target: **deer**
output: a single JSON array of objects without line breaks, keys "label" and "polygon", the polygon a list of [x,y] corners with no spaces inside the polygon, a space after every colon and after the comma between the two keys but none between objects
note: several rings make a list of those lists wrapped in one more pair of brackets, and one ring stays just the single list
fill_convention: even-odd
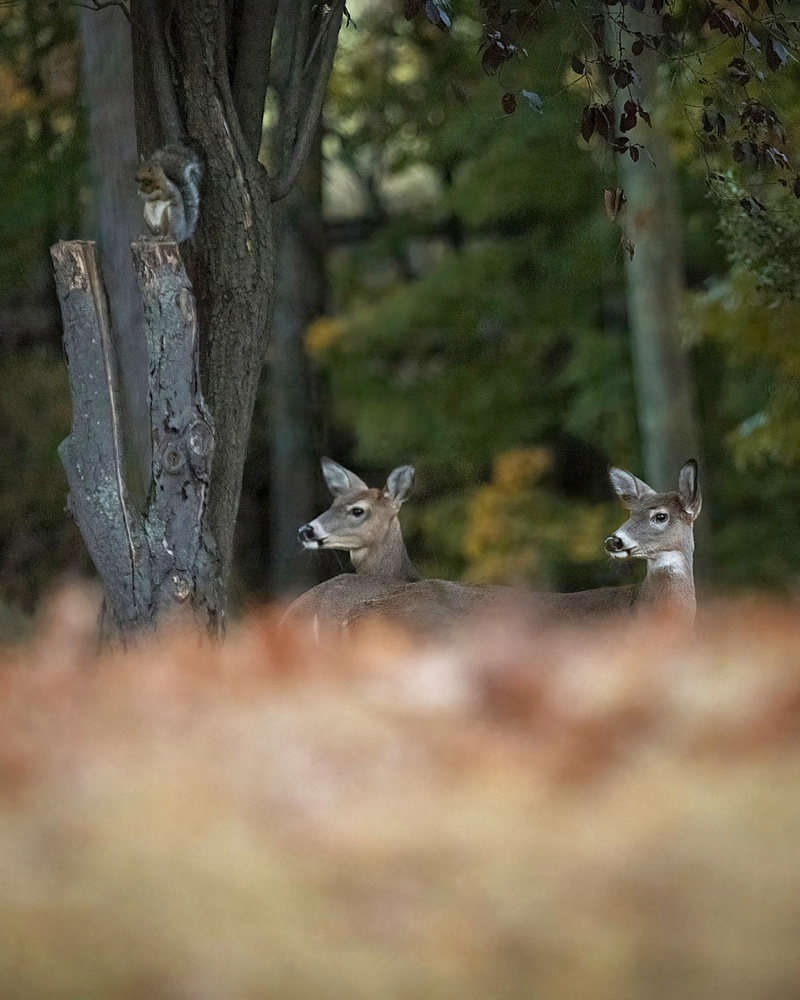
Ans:
[{"label": "deer", "polygon": [[298,529],[298,539],[307,550],[343,550],[349,553],[355,573],[342,573],[313,587],[295,600],[284,613],[282,624],[310,622],[315,633],[339,629],[347,617],[359,604],[396,586],[419,579],[406,550],[398,517],[399,510],[409,494],[416,473],[412,465],[400,465],[390,473],[383,489],[371,488],[357,475],[331,459],[324,457],[320,460],[323,476],[334,499],[330,508]]},{"label": "deer", "polygon": [[542,628],[554,624],[585,623],[615,616],[629,616],[649,611],[673,614],[678,621],[691,625],[695,619],[696,601],[693,573],[694,524],[702,505],[697,462],[692,458],[680,469],[677,491],[659,493],[631,473],[613,466],[609,469],[610,484],[629,513],[629,519],[605,540],[605,552],[614,560],[643,559],[646,563],[646,576],[639,585],[601,588],[570,593],[545,593],[509,587],[473,585],[433,579],[409,583],[362,602],[345,621],[346,632],[369,620],[385,621],[418,632],[436,634],[459,625],[468,614],[501,609],[520,611]]}]

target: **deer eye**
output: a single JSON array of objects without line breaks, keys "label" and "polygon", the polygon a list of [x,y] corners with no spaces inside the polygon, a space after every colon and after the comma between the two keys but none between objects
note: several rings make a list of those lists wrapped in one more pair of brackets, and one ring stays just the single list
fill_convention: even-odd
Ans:
[{"label": "deer eye", "polygon": [[364,508],[356,506],[350,509],[349,513],[353,516],[357,518],[361,518],[365,513]]},{"label": "deer eye", "polygon": [[662,511],[654,514],[652,520],[658,523],[666,523],[668,520],[668,514]]}]

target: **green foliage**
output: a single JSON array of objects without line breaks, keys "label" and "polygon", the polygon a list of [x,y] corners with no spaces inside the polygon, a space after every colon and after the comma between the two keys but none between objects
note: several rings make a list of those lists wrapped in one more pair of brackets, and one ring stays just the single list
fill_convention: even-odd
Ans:
[{"label": "green foliage", "polygon": [[721,211],[719,227],[731,266],[727,275],[693,298],[688,316],[695,334],[721,344],[728,366],[741,378],[757,372],[756,388],[746,394],[748,408],[727,440],[740,468],[758,468],[771,464],[797,470],[800,464],[800,345],[796,337],[800,316],[800,208],[796,199],[776,198],[770,208],[757,209],[732,178],[728,181],[729,196]]},{"label": "green foliage", "polygon": [[31,279],[41,280],[42,270],[49,265],[47,249],[57,238],[75,237],[82,209],[80,190],[85,177],[85,125],[77,90],[79,49],[75,26],[75,9],[68,5],[50,3],[45,0],[28,0],[24,3],[0,6],[0,89],[0,189],[3,193],[3,211],[0,215],[0,237],[5,251],[0,259],[0,300],[10,302],[29,294]]},{"label": "green foliage", "polygon": [[70,432],[70,404],[66,368],[62,357],[47,350],[36,350],[4,357],[0,372],[0,424],[4,429],[0,439],[0,602],[30,610],[35,599],[48,584],[55,569],[88,571],[85,549],[76,527],[65,512],[67,482],[56,451],[59,442]]},{"label": "green foliage", "polygon": [[[356,440],[354,461],[386,467],[402,459],[416,462],[419,485],[403,519],[423,573],[527,582],[545,586],[592,585],[609,578],[596,553],[621,512],[605,502],[603,457],[641,472],[618,240],[601,209],[600,190],[614,184],[612,157],[582,155],[576,135],[587,82],[564,68],[575,19],[548,16],[547,43],[533,43],[524,63],[509,62],[490,80],[476,67],[475,52],[482,35],[472,7],[455,3],[449,38],[424,20],[385,22],[380,4],[368,4],[337,65],[327,117],[336,136],[328,145],[332,169],[344,171],[376,229],[364,244],[335,252],[333,275],[341,316],[318,324],[309,334],[309,348],[325,369],[336,419]],[[685,323],[696,369],[703,438],[703,477],[714,544],[711,561],[716,584],[778,585],[791,580],[800,558],[800,536],[787,513],[799,505],[794,484],[800,437],[795,299],[797,266],[796,207],[763,192],[792,195],[767,173],[736,189],[738,167],[714,178],[715,200],[708,199],[707,171],[721,168],[723,144],[703,130],[703,68],[720,80],[731,57],[726,44],[696,60],[677,60],[670,78],[685,224],[688,281],[694,287]],[[502,485],[504,464],[534,453],[563,433],[572,436],[577,451],[559,459],[539,479],[520,477],[515,489]],[[797,102],[797,72],[788,65],[768,81],[786,108]],[[731,82],[712,110],[730,115],[741,104],[741,87]],[[597,456],[591,472],[567,475],[580,454]],[[502,91],[517,93],[516,111],[508,117],[499,110]],[[521,99],[520,86],[534,86],[542,106]],[[768,213],[741,203],[756,190]],[[753,83],[751,91],[766,101],[766,89]],[[728,206],[717,231],[719,206]]]},{"label": "green foliage", "polygon": [[[496,115],[496,81],[487,80],[474,63],[475,25],[457,8],[448,44],[429,23],[387,25],[370,5],[357,39],[347,39],[334,79],[328,115],[338,139],[335,164],[351,167],[381,225],[365,246],[335,255],[334,278],[344,310],[341,320],[320,322],[310,332],[307,345],[326,371],[336,419],[356,435],[356,462],[386,467],[402,459],[414,461],[419,471],[418,489],[405,517],[423,573],[443,575],[510,576],[541,582],[557,578],[559,562],[570,562],[580,499],[529,482],[515,502],[541,525],[517,536],[524,517],[510,510],[507,549],[477,541],[486,481],[500,457],[568,430],[588,448],[607,450],[619,461],[634,457],[636,437],[627,340],[617,307],[622,291],[621,259],[614,249],[617,239],[595,194],[601,182],[597,166],[574,150],[575,100],[562,90],[560,49],[548,43],[531,53],[547,89],[543,115],[527,108],[510,117]],[[418,200],[398,205],[393,192],[411,175],[427,180],[417,185]],[[382,101],[382,114],[362,113],[373,100]],[[599,523],[590,503],[582,523]]]}]

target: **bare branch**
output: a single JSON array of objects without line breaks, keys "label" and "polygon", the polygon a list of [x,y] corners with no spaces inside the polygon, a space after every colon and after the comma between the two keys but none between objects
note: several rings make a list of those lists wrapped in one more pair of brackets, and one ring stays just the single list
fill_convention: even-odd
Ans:
[{"label": "bare branch", "polygon": [[245,141],[254,157],[258,156],[261,142],[264,108],[271,67],[271,50],[279,0],[244,0],[235,43],[235,61],[232,86],[232,95]]},{"label": "bare branch", "polygon": [[[318,125],[324,99],[331,73],[344,10],[344,0],[333,0],[322,29],[323,33],[321,41],[319,63],[312,81],[305,105],[306,113],[288,159],[288,163],[275,180],[272,189],[271,199],[276,202],[286,196],[293,186],[309,152]],[[299,94],[289,96],[299,99]]]},{"label": "bare branch", "polygon": [[310,24],[311,0],[300,0],[294,19],[292,38],[291,61],[281,111],[280,133],[282,142],[281,159],[281,173],[287,169],[297,137],[304,65]]},{"label": "bare branch", "polygon": [[150,72],[136,76],[133,84],[146,87],[146,94],[135,94],[137,109],[137,137],[140,154],[149,155],[159,146],[170,140],[178,140],[184,138],[185,132],[170,69],[166,43],[163,12],[158,0],[132,0],[131,9],[135,22],[143,26],[145,32],[135,31],[131,33],[134,50],[134,65],[147,65]]}]

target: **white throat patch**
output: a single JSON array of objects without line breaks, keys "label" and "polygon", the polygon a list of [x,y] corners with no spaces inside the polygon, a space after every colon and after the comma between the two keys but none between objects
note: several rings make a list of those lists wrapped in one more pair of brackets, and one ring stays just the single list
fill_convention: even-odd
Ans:
[{"label": "white throat patch", "polygon": [[687,564],[685,556],[681,553],[672,551],[660,553],[653,557],[649,562],[652,569],[663,570],[673,573],[678,573],[684,575],[687,573]]}]

